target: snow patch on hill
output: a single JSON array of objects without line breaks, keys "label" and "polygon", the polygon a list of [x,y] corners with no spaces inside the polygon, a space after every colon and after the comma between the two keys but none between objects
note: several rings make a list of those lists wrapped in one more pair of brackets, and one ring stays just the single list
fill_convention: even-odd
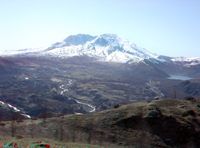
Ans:
[{"label": "snow patch on hill", "polygon": [[200,64],[200,58],[198,57],[186,58],[182,57],[178,57],[176,58],[172,58],[171,61],[176,64],[186,66],[184,67],[188,67],[198,65]]}]

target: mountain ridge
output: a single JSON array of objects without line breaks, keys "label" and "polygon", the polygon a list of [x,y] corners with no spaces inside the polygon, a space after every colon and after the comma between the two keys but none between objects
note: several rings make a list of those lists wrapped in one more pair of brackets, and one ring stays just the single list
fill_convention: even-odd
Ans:
[{"label": "mountain ridge", "polygon": [[76,35],[71,35],[67,37],[61,41],[44,47],[31,49],[8,51],[4,51],[0,52],[0,56],[4,57],[13,56],[27,56],[31,57],[54,58],[59,58],[63,59],[76,56],[87,56],[95,59],[98,61],[108,62],[123,63],[128,63],[128,64],[141,62],[148,61],[155,64],[166,63],[175,66],[188,67],[192,67],[200,65],[200,57],[193,58],[177,57],[171,57],[155,54],[157,53],[152,53],[144,48],[140,47],[119,35],[115,34],[103,34],[98,36],[94,36],[86,34],[78,34]]},{"label": "mountain ridge", "polygon": [[156,54],[154,54],[150,52],[145,49],[138,46],[124,38],[116,34],[105,34],[98,36],[92,36],[83,34],[79,34],[77,35],[73,35],[69,36],[62,41],[60,42],[55,43],[47,47],[38,48],[34,49],[26,49],[28,50],[13,51],[3,52],[0,54],[5,56],[12,55],[16,55],[43,56],[47,56],[63,58],[71,57],[76,56],[88,55],[90,57],[95,57],[99,60],[101,61],[126,63],[127,62],[132,63],[139,62],[145,59],[148,59],[153,62],[160,61],[165,61],[161,58],[156,58],[159,56]]}]

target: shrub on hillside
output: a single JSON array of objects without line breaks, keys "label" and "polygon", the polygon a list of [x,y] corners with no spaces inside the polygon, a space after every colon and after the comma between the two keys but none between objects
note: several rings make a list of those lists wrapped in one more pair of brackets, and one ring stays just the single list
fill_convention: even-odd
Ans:
[{"label": "shrub on hillside", "polygon": [[195,97],[191,96],[187,96],[186,98],[185,96],[185,100],[192,101],[192,102],[196,102],[197,101]]},{"label": "shrub on hillside", "polygon": [[120,107],[120,105],[118,104],[114,106],[115,109]]}]

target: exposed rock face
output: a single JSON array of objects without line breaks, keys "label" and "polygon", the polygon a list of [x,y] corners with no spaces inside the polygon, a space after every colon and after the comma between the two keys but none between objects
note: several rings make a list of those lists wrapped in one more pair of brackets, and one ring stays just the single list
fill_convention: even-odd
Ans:
[{"label": "exposed rock face", "polygon": [[185,117],[189,115],[193,117],[197,117],[197,115],[194,110],[189,110],[185,112],[182,114],[182,117]]},{"label": "exposed rock face", "polygon": [[[191,101],[172,99],[168,99],[164,100],[156,100],[145,104],[141,102],[141,106],[134,104],[127,106],[126,110],[131,110],[134,112],[129,113],[130,116],[123,119],[119,119],[115,125],[119,127],[124,129],[128,129],[133,132],[140,130],[146,135],[142,137],[147,139],[147,141],[154,140],[150,138],[157,136],[160,138],[161,142],[150,143],[152,142],[147,143],[155,146],[159,146],[163,147],[167,146],[172,147],[182,147],[186,148],[192,146],[196,147],[200,147],[200,142],[198,138],[200,137],[200,121],[199,114],[200,110],[197,105],[200,100],[197,99],[195,102]],[[184,106],[184,108],[179,108],[180,105]],[[148,137],[149,133],[152,137]],[[130,142],[126,144],[128,145],[132,143]]]}]

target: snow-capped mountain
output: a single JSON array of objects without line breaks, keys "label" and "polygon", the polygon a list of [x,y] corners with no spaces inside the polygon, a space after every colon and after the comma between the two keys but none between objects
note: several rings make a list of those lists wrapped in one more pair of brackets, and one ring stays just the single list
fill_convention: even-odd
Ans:
[{"label": "snow-capped mountain", "polygon": [[190,58],[178,57],[176,58],[161,56],[151,52],[141,47],[140,47],[124,38],[116,34],[105,34],[98,36],[94,36],[83,34],[79,34],[77,35],[71,35],[61,41],[45,47],[33,49],[16,50],[12,51],[6,51],[0,52],[0,56],[12,56],[19,55],[43,57],[67,58],[75,56],[87,56],[95,58],[100,61],[112,62],[129,63],[134,63],[146,60],[150,61],[154,63],[165,62],[174,64],[180,66],[188,67],[200,64],[200,58]]},{"label": "snow-capped mountain", "polygon": [[105,34],[98,36],[94,36],[82,34],[77,34],[79,35],[73,35],[69,36],[62,41],[58,42],[46,47],[34,49],[30,49],[14,51],[9,51],[1,52],[0,55],[5,56],[21,55],[34,56],[51,57],[62,58],[66,58],[75,56],[79,56],[86,55],[90,57],[94,57],[101,61],[127,63],[125,62],[132,63],[142,61],[145,59],[147,59],[154,63],[166,61],[164,59],[156,54],[150,52],[143,48],[139,47],[133,43],[122,37],[118,35],[114,34]]},{"label": "snow-capped mountain", "polygon": [[179,65],[183,65],[184,67],[188,67],[198,65],[200,64],[200,58],[198,57],[187,58],[183,57],[179,57],[175,58],[172,58],[171,60],[174,64]]}]

